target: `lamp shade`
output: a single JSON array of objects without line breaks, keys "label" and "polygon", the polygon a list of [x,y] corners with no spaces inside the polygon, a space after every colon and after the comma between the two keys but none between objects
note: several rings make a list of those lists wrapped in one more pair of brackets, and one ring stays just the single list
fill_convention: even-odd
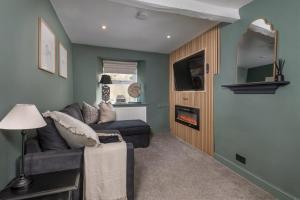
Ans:
[{"label": "lamp shade", "polygon": [[102,84],[112,84],[112,81],[110,76],[108,75],[104,75],[106,74],[102,75],[100,82]]},{"label": "lamp shade", "polygon": [[46,126],[46,123],[38,110],[35,105],[25,104],[16,104],[12,109],[3,119],[0,123],[0,129],[11,130],[24,130],[40,128]]}]

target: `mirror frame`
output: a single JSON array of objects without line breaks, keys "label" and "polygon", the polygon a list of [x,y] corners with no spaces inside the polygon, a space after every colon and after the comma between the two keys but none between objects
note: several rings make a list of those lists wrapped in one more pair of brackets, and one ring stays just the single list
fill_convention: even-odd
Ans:
[{"label": "mirror frame", "polygon": [[[237,57],[236,62],[235,73],[236,81],[235,79],[236,84],[242,84],[238,82],[238,65],[240,54],[239,47],[240,49],[240,44],[244,35],[248,32],[248,30],[252,23],[258,20],[264,20],[265,23],[269,25],[270,25],[271,30],[275,32],[275,43],[274,48],[273,65],[273,81],[275,81],[276,70],[275,63],[277,59],[278,47],[278,30],[275,29],[273,24],[268,20],[264,17],[263,17],[252,20],[250,24],[249,23],[245,32],[244,32],[239,40],[237,48]],[[251,82],[254,83],[263,83],[267,81],[262,81],[260,82]]]}]

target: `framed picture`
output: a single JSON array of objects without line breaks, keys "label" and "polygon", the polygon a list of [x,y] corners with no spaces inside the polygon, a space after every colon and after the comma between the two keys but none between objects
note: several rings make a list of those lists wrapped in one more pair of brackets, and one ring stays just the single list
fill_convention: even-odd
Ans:
[{"label": "framed picture", "polygon": [[39,65],[38,63],[39,68],[46,71],[51,73],[55,73],[56,63],[56,40],[55,35],[48,25],[47,24],[42,18],[39,18]]},{"label": "framed picture", "polygon": [[59,75],[62,77],[67,78],[68,68],[68,54],[66,49],[60,42],[59,44]]}]

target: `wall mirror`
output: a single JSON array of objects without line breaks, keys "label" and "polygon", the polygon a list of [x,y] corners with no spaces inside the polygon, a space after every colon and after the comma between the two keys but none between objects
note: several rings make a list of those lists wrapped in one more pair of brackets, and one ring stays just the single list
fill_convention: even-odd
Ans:
[{"label": "wall mirror", "polygon": [[249,26],[247,30],[243,35],[240,41],[238,46],[237,65],[237,84],[245,83],[264,82],[269,82],[274,81],[275,72],[275,68],[274,63],[277,58],[277,31],[272,27],[274,26],[264,19],[259,19],[252,22]]}]

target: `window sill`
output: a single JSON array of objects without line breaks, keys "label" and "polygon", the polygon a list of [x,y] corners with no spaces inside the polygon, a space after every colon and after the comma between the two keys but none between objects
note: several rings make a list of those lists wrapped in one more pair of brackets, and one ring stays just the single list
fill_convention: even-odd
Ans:
[{"label": "window sill", "polygon": [[134,102],[132,103],[116,103],[112,105],[115,107],[145,107],[149,105],[145,103]]}]

